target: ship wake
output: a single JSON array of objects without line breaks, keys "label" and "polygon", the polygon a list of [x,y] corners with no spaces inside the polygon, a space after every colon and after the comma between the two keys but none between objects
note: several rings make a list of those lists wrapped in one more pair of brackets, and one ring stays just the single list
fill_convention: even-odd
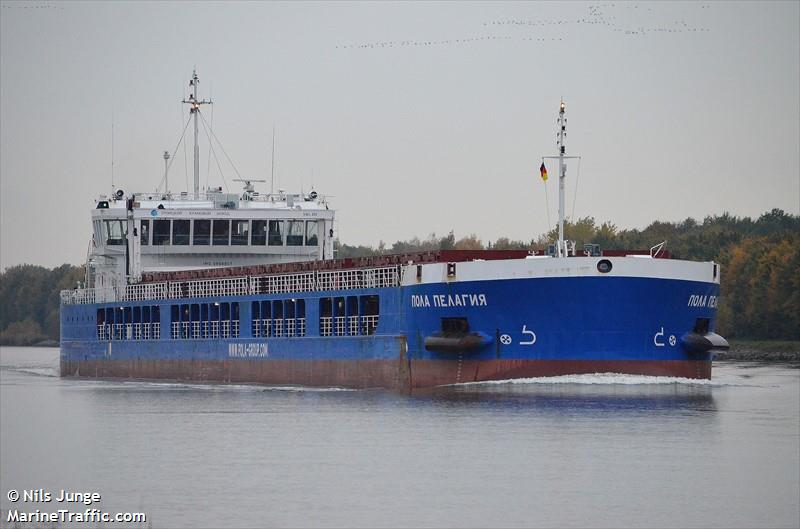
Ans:
[{"label": "ship wake", "polygon": [[712,380],[702,379],[693,379],[681,377],[674,377],[620,374],[616,373],[594,373],[590,374],[565,375],[549,377],[539,377],[473,382],[455,384],[460,386],[522,385],[602,385],[606,386],[615,385],[635,386],[640,385],[662,385],[717,386],[730,385],[730,384]]}]

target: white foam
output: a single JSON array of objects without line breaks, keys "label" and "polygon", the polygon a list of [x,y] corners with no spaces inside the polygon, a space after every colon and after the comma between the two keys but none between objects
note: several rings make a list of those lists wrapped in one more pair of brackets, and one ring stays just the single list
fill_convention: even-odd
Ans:
[{"label": "white foam", "polygon": [[458,385],[494,385],[517,384],[545,384],[549,385],[564,384],[595,385],[674,385],[717,386],[722,384],[715,381],[704,379],[693,379],[681,377],[674,377],[639,375],[632,375],[613,373],[593,373],[591,374],[567,375],[548,377],[538,377],[462,383]]},{"label": "white foam", "polygon": [[35,367],[37,366],[24,367],[20,366],[16,367],[5,367],[4,365],[3,369],[8,371],[27,374],[31,375],[47,377],[58,377],[60,376],[59,372],[57,368],[49,367]]}]

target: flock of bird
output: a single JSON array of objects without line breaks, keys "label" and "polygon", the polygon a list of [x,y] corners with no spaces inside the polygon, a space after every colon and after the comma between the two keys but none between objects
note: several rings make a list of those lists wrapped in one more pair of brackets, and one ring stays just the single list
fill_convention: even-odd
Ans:
[{"label": "flock of bird", "polygon": [[[527,28],[559,28],[583,26],[593,26],[606,28],[614,33],[629,36],[642,36],[650,34],[695,33],[711,31],[708,27],[691,26],[683,19],[656,25],[644,25],[640,23],[624,23],[621,18],[630,19],[630,13],[653,13],[653,8],[649,5],[643,6],[625,3],[602,3],[588,6],[588,15],[576,18],[554,19],[503,19],[484,22],[482,26],[493,29],[506,28],[512,29]],[[503,41],[553,42],[565,40],[563,32],[557,36],[547,35],[501,35],[493,32],[492,34],[453,39],[429,40],[409,40],[366,42],[336,45],[336,49],[369,49],[425,47],[448,45],[458,45],[484,42]],[[700,9],[708,9],[710,5],[703,4],[694,6]],[[619,12],[620,16],[605,13],[609,12]]]}]

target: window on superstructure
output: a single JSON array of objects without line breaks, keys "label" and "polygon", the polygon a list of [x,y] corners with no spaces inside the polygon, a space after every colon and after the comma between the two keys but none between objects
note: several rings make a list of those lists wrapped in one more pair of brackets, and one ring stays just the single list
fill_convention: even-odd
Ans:
[{"label": "window on superstructure", "polygon": [[251,241],[251,245],[258,245],[262,246],[266,244],[267,238],[267,222],[264,220],[252,220]]},{"label": "window on superstructure", "polygon": [[106,245],[125,245],[125,236],[124,221],[118,220],[106,220],[105,223],[106,241]]},{"label": "window on superstructure", "polygon": [[302,246],[304,237],[304,222],[301,220],[290,220],[288,227],[286,241],[287,246]]},{"label": "window on superstructure", "polygon": [[140,245],[150,245],[150,219],[141,219],[140,238]]},{"label": "window on superstructure", "polygon": [[268,244],[271,246],[282,246],[283,244],[284,221],[280,220],[270,220],[268,227]]},{"label": "window on superstructure", "polygon": [[317,225],[317,221],[306,221],[306,240],[305,244],[308,246],[317,246],[318,244]]},{"label": "window on superstructure", "polygon": [[250,221],[246,220],[233,220],[232,224],[231,245],[247,245],[249,238],[249,225]]},{"label": "window on superstructure", "polygon": [[229,245],[230,225],[230,220],[225,220],[215,219],[213,222],[213,245]]},{"label": "window on superstructure", "polygon": [[194,220],[193,243],[195,245],[209,245],[210,243],[211,220]]},{"label": "window on superstructure", "polygon": [[170,238],[171,220],[160,219],[162,220],[153,220],[153,245],[170,245]]},{"label": "window on superstructure", "polygon": [[172,227],[172,245],[189,245],[190,229],[190,220],[173,220]]}]

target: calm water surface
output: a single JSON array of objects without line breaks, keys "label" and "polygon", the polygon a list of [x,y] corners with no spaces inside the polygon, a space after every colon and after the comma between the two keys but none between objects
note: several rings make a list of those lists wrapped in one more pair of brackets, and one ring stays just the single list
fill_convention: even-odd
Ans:
[{"label": "calm water surface", "polygon": [[570,526],[615,527],[798,527],[800,523],[800,370],[788,365],[716,364],[712,383],[658,382],[647,377],[589,376],[511,384],[477,384],[412,397],[377,391],[279,389],[260,387],[58,379],[58,349],[1,348],[0,361],[0,508],[9,510],[8,489],[67,489],[100,492],[103,511],[146,511],[151,527],[225,526],[515,527]]}]

